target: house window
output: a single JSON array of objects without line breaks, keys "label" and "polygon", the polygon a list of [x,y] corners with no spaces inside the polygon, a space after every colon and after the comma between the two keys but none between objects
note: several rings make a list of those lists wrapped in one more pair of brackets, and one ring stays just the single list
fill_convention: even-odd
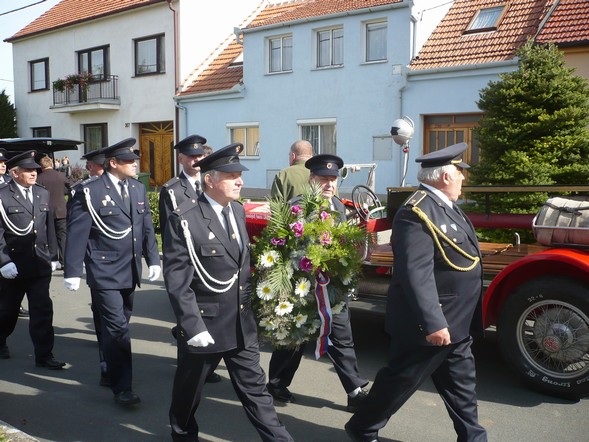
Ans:
[{"label": "house window", "polygon": [[40,137],[49,138],[53,135],[52,134],[51,127],[33,127],[32,130],[32,136],[36,138],[42,138]]},{"label": "house window", "polygon": [[269,73],[292,71],[292,36],[284,36],[282,37],[272,38],[268,40],[269,58]]},{"label": "house window", "polygon": [[466,33],[486,32],[496,30],[505,10],[505,5],[500,6],[480,9],[477,14],[468,27]]},{"label": "house window", "polygon": [[135,76],[153,74],[158,74],[165,73],[165,39],[163,34],[154,36],[134,40],[135,50]]},{"label": "house window", "polygon": [[475,165],[479,163],[480,155],[478,141],[474,135],[474,130],[479,124],[482,114],[462,114],[458,115],[431,115],[424,118],[425,139],[424,148],[424,154],[436,151],[457,143],[464,142],[468,144],[468,148],[463,157],[464,161],[471,165]]},{"label": "house window", "polygon": [[297,122],[300,128],[300,139],[309,141],[313,147],[314,154],[337,154],[337,142],[336,138],[337,134],[336,127],[336,123],[334,119],[328,119],[330,120],[312,121],[299,121]]},{"label": "house window", "polygon": [[83,125],[84,138],[85,148],[85,154],[95,150],[99,149],[108,145],[107,130],[107,123],[100,123],[98,124],[93,124]]},{"label": "house window", "polygon": [[367,23],[365,26],[366,54],[365,61],[368,62],[386,60],[387,44],[387,24],[386,20],[381,22],[377,22]]},{"label": "house window", "polygon": [[78,69],[79,73],[88,73],[92,75],[94,80],[104,80],[109,74],[109,46],[102,46],[104,47],[95,48],[82,51],[78,51]]},{"label": "house window", "polygon": [[250,124],[242,124],[229,127],[231,143],[240,143],[245,147],[240,155],[245,158],[252,157],[259,158],[260,150],[259,124],[255,123]]},{"label": "house window", "polygon": [[339,66],[343,65],[343,28],[335,28],[331,29],[318,31],[316,35],[317,41],[317,67],[322,67]]},{"label": "house window", "polygon": [[49,58],[44,59],[32,61],[29,63],[30,67],[30,91],[36,91],[45,90],[49,89],[49,84],[48,80],[49,76]]}]

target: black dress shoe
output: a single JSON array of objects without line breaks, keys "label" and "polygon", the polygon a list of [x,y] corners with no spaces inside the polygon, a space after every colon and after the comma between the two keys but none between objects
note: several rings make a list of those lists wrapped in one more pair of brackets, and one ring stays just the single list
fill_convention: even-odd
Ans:
[{"label": "black dress shoe", "polygon": [[365,400],[368,395],[368,393],[366,390],[362,389],[355,397],[352,397],[348,396],[346,411],[354,413],[360,404]]},{"label": "black dress shoe", "polygon": [[9,359],[10,357],[10,353],[8,347],[5,345],[1,346],[0,347],[0,359]]},{"label": "black dress shoe", "polygon": [[130,406],[135,405],[141,402],[139,396],[130,390],[126,390],[118,393],[114,395],[114,401],[118,404],[126,407]]},{"label": "black dress shoe", "polygon": [[64,369],[62,368],[66,365],[65,363],[55,359],[52,355],[51,357],[45,360],[41,361],[36,361],[36,366],[39,367],[46,368],[52,370],[57,370]]},{"label": "black dress shoe", "polygon": [[282,402],[289,403],[294,402],[294,398],[293,394],[289,391],[287,387],[275,386],[268,382],[267,387],[269,392],[275,400]]},{"label": "black dress shoe", "polygon": [[379,442],[379,439],[370,437],[361,436],[357,434],[352,431],[348,423],[345,424],[345,429],[346,433],[351,440],[355,442]]},{"label": "black dress shoe", "polygon": [[27,310],[21,306],[19,309],[18,317],[29,317],[29,313],[28,310]]},{"label": "black dress shoe", "polygon": [[218,374],[213,371],[214,372],[209,373],[206,378],[205,383],[218,383],[222,381],[222,377]]},{"label": "black dress shoe", "polygon": [[171,328],[171,333],[175,340],[176,338],[177,340],[177,327],[175,326]]}]

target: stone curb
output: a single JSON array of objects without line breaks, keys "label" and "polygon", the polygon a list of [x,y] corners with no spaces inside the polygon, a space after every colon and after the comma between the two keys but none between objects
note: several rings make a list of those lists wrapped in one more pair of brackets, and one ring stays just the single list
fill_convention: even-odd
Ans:
[{"label": "stone curb", "polygon": [[0,420],[0,437],[5,437],[7,442],[39,442],[38,440],[27,434],[15,428]]}]

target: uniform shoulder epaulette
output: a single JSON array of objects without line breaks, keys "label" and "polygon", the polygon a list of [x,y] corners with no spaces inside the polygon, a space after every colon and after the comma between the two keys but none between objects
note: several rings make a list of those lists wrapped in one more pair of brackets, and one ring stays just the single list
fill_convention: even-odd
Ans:
[{"label": "uniform shoulder epaulette", "polygon": [[410,195],[404,203],[403,205],[406,206],[414,207],[418,205],[427,195],[427,192],[423,190],[417,190],[412,194]]},{"label": "uniform shoulder epaulette", "polygon": [[198,200],[194,199],[185,199],[173,212],[173,213],[179,216],[181,216],[188,211],[192,209],[198,205]]},{"label": "uniform shoulder epaulette", "polygon": [[169,187],[174,186],[174,185],[179,183],[180,181],[179,177],[173,177],[164,184],[163,185],[162,187]]},{"label": "uniform shoulder epaulette", "polygon": [[42,184],[36,182],[35,185],[45,189],[47,188]]},{"label": "uniform shoulder epaulette", "polygon": [[87,178],[80,183],[80,185],[85,185],[89,183],[98,179],[100,177],[96,176],[92,176]]}]

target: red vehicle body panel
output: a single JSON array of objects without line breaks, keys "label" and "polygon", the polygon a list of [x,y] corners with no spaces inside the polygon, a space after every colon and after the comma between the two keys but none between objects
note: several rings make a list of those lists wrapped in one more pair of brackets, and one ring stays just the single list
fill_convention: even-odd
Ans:
[{"label": "red vehicle body panel", "polygon": [[485,327],[495,324],[506,297],[521,284],[529,280],[540,277],[553,276],[557,278],[567,278],[577,280],[585,284],[589,284],[589,250],[569,248],[553,248],[521,258],[506,266],[492,281],[485,293],[483,301],[483,319]]}]

